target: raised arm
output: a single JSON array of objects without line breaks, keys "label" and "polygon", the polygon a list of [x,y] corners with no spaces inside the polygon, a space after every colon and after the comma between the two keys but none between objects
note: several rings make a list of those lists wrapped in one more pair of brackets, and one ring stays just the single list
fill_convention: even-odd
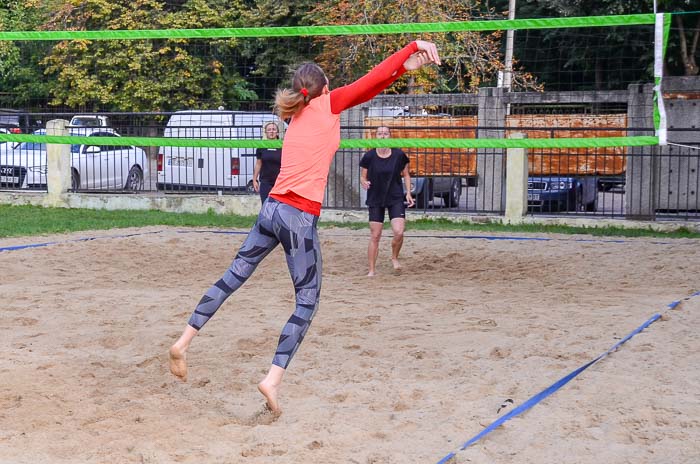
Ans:
[{"label": "raised arm", "polygon": [[429,42],[421,41],[414,41],[386,59],[361,78],[350,84],[331,91],[331,111],[335,114],[369,100],[384,90],[408,70],[415,70],[428,63],[441,63],[435,45]]}]

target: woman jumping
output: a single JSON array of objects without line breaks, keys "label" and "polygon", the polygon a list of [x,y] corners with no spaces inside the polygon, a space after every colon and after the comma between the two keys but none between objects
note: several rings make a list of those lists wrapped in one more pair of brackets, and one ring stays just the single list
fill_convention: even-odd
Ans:
[{"label": "woman jumping", "polygon": [[267,199],[263,204],[256,222],[225,274],[206,292],[195,308],[184,331],[169,351],[169,366],[172,373],[184,381],[187,377],[186,353],[192,340],[228,297],[250,277],[257,266],[278,244],[282,244],[295,289],[296,299],[295,310],[282,330],[269,372],[257,387],[266,400],[267,407],[275,414],[281,413],[278,394],[284,373],[303,339],[318,307],[321,285],[322,260],[317,226],[331,162],[339,146],[340,138],[340,115],[342,111],[369,100],[389,86],[405,72],[415,70],[430,63],[440,64],[437,48],[433,43],[418,40],[411,43],[385,60],[363,77],[349,85],[330,91],[328,80],[320,67],[312,63],[304,64],[297,69],[293,77],[291,89],[278,90],[275,101],[277,114],[284,120],[291,118],[283,144],[280,173]]}]

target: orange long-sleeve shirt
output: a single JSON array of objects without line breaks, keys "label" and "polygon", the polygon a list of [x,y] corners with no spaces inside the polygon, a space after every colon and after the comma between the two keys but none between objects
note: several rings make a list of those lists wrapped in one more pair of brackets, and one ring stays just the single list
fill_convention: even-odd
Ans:
[{"label": "orange long-sleeve shirt", "polygon": [[292,117],[283,142],[281,168],[276,182],[270,193],[273,198],[316,216],[320,215],[330,165],[340,143],[340,113],[344,110],[371,99],[390,85],[406,71],[402,64],[413,54],[419,50],[417,44],[413,42],[395,53],[374,68],[367,74],[353,83],[314,98],[298,113]]}]

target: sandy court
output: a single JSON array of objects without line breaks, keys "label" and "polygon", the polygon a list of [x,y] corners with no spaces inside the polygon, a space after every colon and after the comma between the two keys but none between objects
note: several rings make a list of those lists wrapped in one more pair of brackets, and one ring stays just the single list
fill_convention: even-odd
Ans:
[{"label": "sandy court", "polygon": [[596,239],[582,236],[488,235],[543,238],[539,240],[434,237],[481,234],[408,231],[403,254],[403,275],[391,273],[388,237],[382,240],[377,277],[366,278],[367,230],[321,229],[324,275],[320,310],[286,375],[280,399],[284,414],[272,424],[258,415],[263,401],[255,386],[268,370],[280,330],[292,311],[294,295],[281,249],[273,252],[241,290],[232,296],[195,340],[189,353],[189,381],[181,384],[167,372],[166,353],[203,293],[227,268],[244,236],[158,227],[0,240],[0,246],[58,241],[49,246],[0,253],[0,463],[349,463],[362,464],[435,463],[497,418],[498,407],[508,398],[517,405],[600,354],[657,312],[667,315],[548,398],[455,457],[452,463],[700,463],[700,296],[685,300],[678,309],[666,311],[666,305],[700,290],[700,241],[677,239]]}]

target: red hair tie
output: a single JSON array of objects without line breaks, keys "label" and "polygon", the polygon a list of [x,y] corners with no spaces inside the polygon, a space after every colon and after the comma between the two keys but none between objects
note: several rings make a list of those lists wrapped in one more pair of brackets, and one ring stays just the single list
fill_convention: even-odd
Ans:
[{"label": "red hair tie", "polygon": [[304,97],[308,97],[308,91],[305,87],[300,89],[300,93],[304,95]]}]

